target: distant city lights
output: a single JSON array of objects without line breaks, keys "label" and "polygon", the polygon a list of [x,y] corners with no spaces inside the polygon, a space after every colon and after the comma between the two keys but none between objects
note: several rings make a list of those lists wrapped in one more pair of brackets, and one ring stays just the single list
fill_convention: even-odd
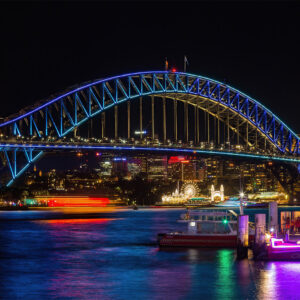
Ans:
[{"label": "distant city lights", "polygon": [[168,163],[170,164],[171,163],[178,163],[186,160],[185,157],[181,156],[171,156],[169,159]]},{"label": "distant city lights", "polygon": [[126,161],[127,159],[126,158],[116,157],[112,159],[114,160],[112,161]]}]

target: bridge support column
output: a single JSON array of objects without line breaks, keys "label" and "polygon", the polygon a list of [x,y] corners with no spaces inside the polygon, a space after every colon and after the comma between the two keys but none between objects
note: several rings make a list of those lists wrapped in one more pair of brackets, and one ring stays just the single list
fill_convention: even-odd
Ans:
[{"label": "bridge support column", "polygon": [[105,136],[105,112],[102,112],[101,117],[101,136],[103,140]]},{"label": "bridge support column", "polygon": [[88,131],[88,136],[89,138],[93,137],[93,119],[91,119],[87,122],[89,122]]},{"label": "bridge support column", "polygon": [[129,141],[130,138],[130,101],[128,101],[127,104],[127,135]]},{"label": "bridge support column", "polygon": [[213,129],[214,131],[214,142],[216,146],[217,143],[217,118],[215,117],[213,117],[214,123]]},{"label": "bridge support column", "polygon": [[143,136],[143,132],[142,134],[143,129],[142,114],[142,97],[140,97],[140,106],[139,104],[140,108],[139,106],[140,121],[140,140],[142,140]]},{"label": "bridge support column", "polygon": [[152,141],[154,141],[155,135],[155,130],[154,115],[154,97],[152,94],[151,99],[151,113],[152,123],[151,121],[152,125],[151,123],[152,127]]},{"label": "bridge support column", "polygon": [[204,112],[204,140],[206,143],[207,135],[207,113],[204,109],[203,114]]},{"label": "bridge support column", "polygon": [[257,130],[255,130],[255,146],[256,150],[258,146],[258,139]]},{"label": "bridge support column", "polygon": [[194,106],[194,143],[197,144],[197,108],[198,107]]},{"label": "bridge support column", "polygon": [[74,130],[74,138],[78,137],[77,136],[77,133],[78,127],[75,127]]},{"label": "bridge support column", "polygon": [[163,140],[165,144],[166,142],[166,100],[164,96],[163,98]]},{"label": "bridge support column", "polygon": [[208,112],[207,113],[207,142],[210,143],[210,116]]},{"label": "bridge support column", "polygon": [[178,138],[177,123],[177,101],[175,98],[173,105],[174,103],[174,112],[173,110],[174,116],[174,139],[176,143]]},{"label": "bridge support column", "polygon": [[200,141],[199,136],[200,132],[199,131],[199,110],[197,106],[197,115],[196,113],[197,125],[196,123],[197,127],[197,145],[199,145]]},{"label": "bridge support column", "polygon": [[115,127],[115,140],[119,139],[118,138],[118,107],[116,104],[114,107],[114,111]]},{"label": "bridge support column", "polygon": [[227,121],[226,119],[227,123],[227,139],[228,147],[230,144],[230,128],[229,124],[230,126],[229,121],[229,110],[227,110]]},{"label": "bridge support column", "polygon": [[249,133],[248,130],[249,132],[248,128],[249,130],[248,125],[248,121],[246,124],[246,149],[248,149],[249,136],[248,133]]},{"label": "bridge support column", "polygon": [[266,150],[266,149],[267,145],[266,147],[267,142],[267,138],[265,136],[264,141],[264,150]]},{"label": "bridge support column", "polygon": [[237,143],[239,146],[239,134],[240,136],[239,131],[239,125],[240,127],[239,117],[237,120]]},{"label": "bridge support column", "polygon": [[184,105],[184,132],[185,142],[188,143],[188,138],[189,140],[188,135],[188,103],[185,102]]},{"label": "bridge support column", "polygon": [[218,103],[217,118],[218,118],[217,123],[217,137],[218,135],[217,140],[218,145],[220,145],[220,113],[219,115],[220,111],[219,113],[220,107]]}]

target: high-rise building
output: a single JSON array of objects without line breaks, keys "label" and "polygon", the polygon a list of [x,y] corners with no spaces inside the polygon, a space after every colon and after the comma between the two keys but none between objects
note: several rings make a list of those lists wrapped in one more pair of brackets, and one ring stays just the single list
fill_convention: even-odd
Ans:
[{"label": "high-rise building", "polygon": [[161,156],[163,157],[156,156],[158,157],[152,157],[147,160],[147,164],[148,168],[147,172],[147,176],[149,180],[158,179],[167,179],[167,156]]},{"label": "high-rise building", "polygon": [[122,178],[122,177],[126,177],[128,173],[127,160],[127,158],[125,157],[114,157],[112,160],[112,175],[115,176]]}]

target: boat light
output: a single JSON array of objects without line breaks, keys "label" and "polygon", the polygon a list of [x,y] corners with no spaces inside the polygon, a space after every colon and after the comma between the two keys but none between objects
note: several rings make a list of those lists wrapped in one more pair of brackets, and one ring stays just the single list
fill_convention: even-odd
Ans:
[{"label": "boat light", "polygon": [[190,226],[194,227],[196,224],[195,222],[190,222]]},{"label": "boat light", "polygon": [[223,224],[227,224],[228,222],[228,220],[227,219],[223,219],[222,223],[223,221]]},{"label": "boat light", "polygon": [[274,232],[274,228],[272,226],[270,229],[270,232]]}]

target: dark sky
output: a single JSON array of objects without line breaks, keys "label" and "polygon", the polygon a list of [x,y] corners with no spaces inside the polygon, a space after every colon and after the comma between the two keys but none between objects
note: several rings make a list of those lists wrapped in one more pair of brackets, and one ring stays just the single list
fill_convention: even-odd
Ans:
[{"label": "dark sky", "polygon": [[44,2],[0,2],[0,29],[1,39],[0,54],[1,116],[6,116],[20,109],[67,87],[81,82],[134,71],[164,69],[164,58],[168,57],[170,64],[183,70],[183,56],[187,55],[190,65],[187,71],[220,80],[248,94],[263,103],[295,130],[300,132],[299,112],[300,30],[300,3],[287,1],[231,2],[222,1],[194,2],[144,2],[74,2],[52,3]]}]

